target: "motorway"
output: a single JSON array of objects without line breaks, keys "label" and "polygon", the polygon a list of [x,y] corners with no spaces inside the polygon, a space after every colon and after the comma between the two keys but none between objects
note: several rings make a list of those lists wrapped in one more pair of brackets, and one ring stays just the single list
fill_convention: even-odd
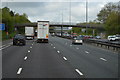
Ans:
[{"label": "motorway", "polygon": [[118,53],[107,50],[93,46],[85,44],[81,45],[72,45],[70,40],[57,37],[51,37],[50,35],[49,43],[36,43],[35,40],[27,40],[27,42],[26,46],[13,46],[11,40],[3,44],[3,45],[0,49],[2,52],[2,77],[5,78],[118,78]]}]

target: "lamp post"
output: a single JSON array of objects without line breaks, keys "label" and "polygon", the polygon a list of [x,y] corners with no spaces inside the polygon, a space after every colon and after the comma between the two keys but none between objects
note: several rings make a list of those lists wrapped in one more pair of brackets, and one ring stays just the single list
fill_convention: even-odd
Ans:
[{"label": "lamp post", "polygon": [[[71,27],[71,0],[70,1],[69,5],[70,3],[69,8],[69,27]],[[72,34],[72,31],[71,32]]]},{"label": "lamp post", "polygon": [[86,36],[87,34],[87,28],[88,16],[88,0],[86,0]]}]

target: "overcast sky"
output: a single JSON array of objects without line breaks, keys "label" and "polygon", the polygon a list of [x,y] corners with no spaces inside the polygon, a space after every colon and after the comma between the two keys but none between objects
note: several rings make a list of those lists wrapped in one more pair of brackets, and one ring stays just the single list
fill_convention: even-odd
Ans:
[{"label": "overcast sky", "polygon": [[[17,13],[21,14],[26,13],[28,15],[28,19],[33,22],[37,22],[39,20],[48,20],[52,22],[62,22],[62,12],[63,14],[63,21],[65,22],[69,22],[70,16],[70,0],[63,0],[65,1],[61,0],[56,1],[54,0],[31,0],[27,1],[23,0],[2,0],[2,7],[8,6],[9,8]],[[85,0],[84,1],[82,0],[71,0],[71,22],[75,23],[78,22],[85,22],[86,9]],[[105,0],[107,1],[103,0],[98,1],[96,0],[88,0],[88,21],[92,21],[96,19],[97,15],[99,12],[104,6],[106,4],[109,2],[113,2],[113,0]],[[118,2],[120,0],[114,0],[114,2]]]}]

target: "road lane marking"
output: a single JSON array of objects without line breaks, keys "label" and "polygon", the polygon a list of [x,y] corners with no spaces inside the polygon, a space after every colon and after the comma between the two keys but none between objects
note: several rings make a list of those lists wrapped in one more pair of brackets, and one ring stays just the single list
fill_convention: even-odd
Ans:
[{"label": "road lane marking", "polygon": [[77,69],[75,69],[76,71],[79,75],[83,75],[84,74]]},{"label": "road lane marking", "polygon": [[25,61],[27,59],[27,55],[24,59]]},{"label": "road lane marking", "polygon": [[53,46],[53,44],[50,45]]},{"label": "road lane marking", "polygon": [[60,53],[60,51],[56,51],[59,53]]},{"label": "road lane marking", "polygon": [[28,54],[30,51],[31,50],[28,50]]},{"label": "road lane marking", "polygon": [[22,69],[23,68],[19,68],[18,72],[16,73],[19,75],[21,73]]},{"label": "road lane marking", "polygon": [[29,47],[32,48],[32,47],[33,46]]},{"label": "road lane marking", "polygon": [[62,58],[66,61],[68,59],[65,57]]},{"label": "road lane marking", "polygon": [[54,46],[53,48],[55,48]]},{"label": "road lane marking", "polygon": [[102,59],[100,60],[107,61],[107,60],[103,58],[99,58]]},{"label": "road lane marking", "polygon": [[33,44],[32,43],[32,45],[33,45]]},{"label": "road lane marking", "polygon": [[0,49],[1,50],[2,50],[12,45],[7,45],[9,46],[6,46]]},{"label": "road lane marking", "polygon": [[80,48],[75,48],[78,49]]},{"label": "road lane marking", "polygon": [[86,50],[85,53],[89,54],[88,50],[87,52]]},{"label": "road lane marking", "polygon": [[2,45],[1,47],[0,45],[1,48],[7,45]]},{"label": "road lane marking", "polygon": [[72,46],[71,44],[70,46]]}]

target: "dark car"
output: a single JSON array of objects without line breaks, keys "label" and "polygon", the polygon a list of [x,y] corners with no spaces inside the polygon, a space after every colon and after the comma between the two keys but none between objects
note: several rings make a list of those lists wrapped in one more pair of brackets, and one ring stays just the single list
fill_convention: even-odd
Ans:
[{"label": "dark car", "polygon": [[26,43],[25,36],[24,36],[20,34],[16,34],[13,38],[13,45],[26,45]]},{"label": "dark car", "polygon": [[81,37],[78,36],[74,38],[73,37],[72,44],[81,44],[82,46],[83,42],[83,41]]}]

